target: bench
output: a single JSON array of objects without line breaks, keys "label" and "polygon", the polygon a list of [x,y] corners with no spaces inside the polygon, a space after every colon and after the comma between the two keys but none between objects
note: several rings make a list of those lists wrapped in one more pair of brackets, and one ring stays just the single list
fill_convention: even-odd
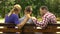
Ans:
[{"label": "bench", "polygon": [[22,29],[17,28],[13,28],[13,27],[17,25],[15,24],[10,24],[0,23],[0,26],[2,26],[6,27],[11,26],[12,28],[0,28],[0,32],[21,32],[23,34],[25,32],[60,32],[60,28],[56,28],[59,27],[60,27],[60,24],[56,23],[57,24],[48,24],[47,28],[43,29],[39,29],[35,28],[38,27],[34,24],[25,24]]}]

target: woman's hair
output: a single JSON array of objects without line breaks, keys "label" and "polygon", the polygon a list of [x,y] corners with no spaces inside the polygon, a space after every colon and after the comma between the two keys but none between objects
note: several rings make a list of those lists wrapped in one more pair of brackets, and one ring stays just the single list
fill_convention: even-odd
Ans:
[{"label": "woman's hair", "polygon": [[15,4],[17,5],[14,5],[13,9],[9,12],[8,16],[11,16],[9,15],[13,14],[13,12],[21,10],[21,6],[19,4]]},{"label": "woman's hair", "polygon": [[32,11],[32,7],[31,6],[27,6],[26,8],[25,6],[25,10],[28,12],[31,12]]}]

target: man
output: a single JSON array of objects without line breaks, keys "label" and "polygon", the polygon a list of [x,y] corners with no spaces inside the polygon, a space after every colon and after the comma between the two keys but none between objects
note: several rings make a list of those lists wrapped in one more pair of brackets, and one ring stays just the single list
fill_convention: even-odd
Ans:
[{"label": "man", "polygon": [[[38,26],[40,26],[43,30],[48,24],[52,24],[57,23],[56,18],[56,16],[48,11],[48,8],[45,6],[41,6],[40,9],[40,13],[42,17],[42,21],[39,22],[36,18],[32,18],[34,23]],[[51,33],[44,33],[47,34],[53,34]]]}]

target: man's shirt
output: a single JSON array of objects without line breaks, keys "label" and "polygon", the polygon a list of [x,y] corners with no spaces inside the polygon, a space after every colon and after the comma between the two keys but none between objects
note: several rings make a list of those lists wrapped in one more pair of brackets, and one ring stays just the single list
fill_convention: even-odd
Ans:
[{"label": "man's shirt", "polygon": [[42,21],[38,21],[37,19],[33,19],[33,22],[38,26],[42,27],[42,28],[47,26],[47,24],[52,24],[57,23],[55,15],[49,12],[46,13],[46,14],[42,16]]}]

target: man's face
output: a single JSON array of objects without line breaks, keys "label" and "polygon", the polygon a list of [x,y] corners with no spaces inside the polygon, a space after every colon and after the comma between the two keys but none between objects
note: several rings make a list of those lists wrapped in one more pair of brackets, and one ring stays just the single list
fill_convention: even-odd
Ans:
[{"label": "man's face", "polygon": [[44,15],[44,14],[46,10],[44,9],[43,11],[40,7],[40,14],[43,15]]},{"label": "man's face", "polygon": [[40,7],[40,14],[43,15],[44,9],[43,11]]},{"label": "man's face", "polygon": [[30,7],[31,11],[30,14],[32,14],[33,9],[31,8]]}]

